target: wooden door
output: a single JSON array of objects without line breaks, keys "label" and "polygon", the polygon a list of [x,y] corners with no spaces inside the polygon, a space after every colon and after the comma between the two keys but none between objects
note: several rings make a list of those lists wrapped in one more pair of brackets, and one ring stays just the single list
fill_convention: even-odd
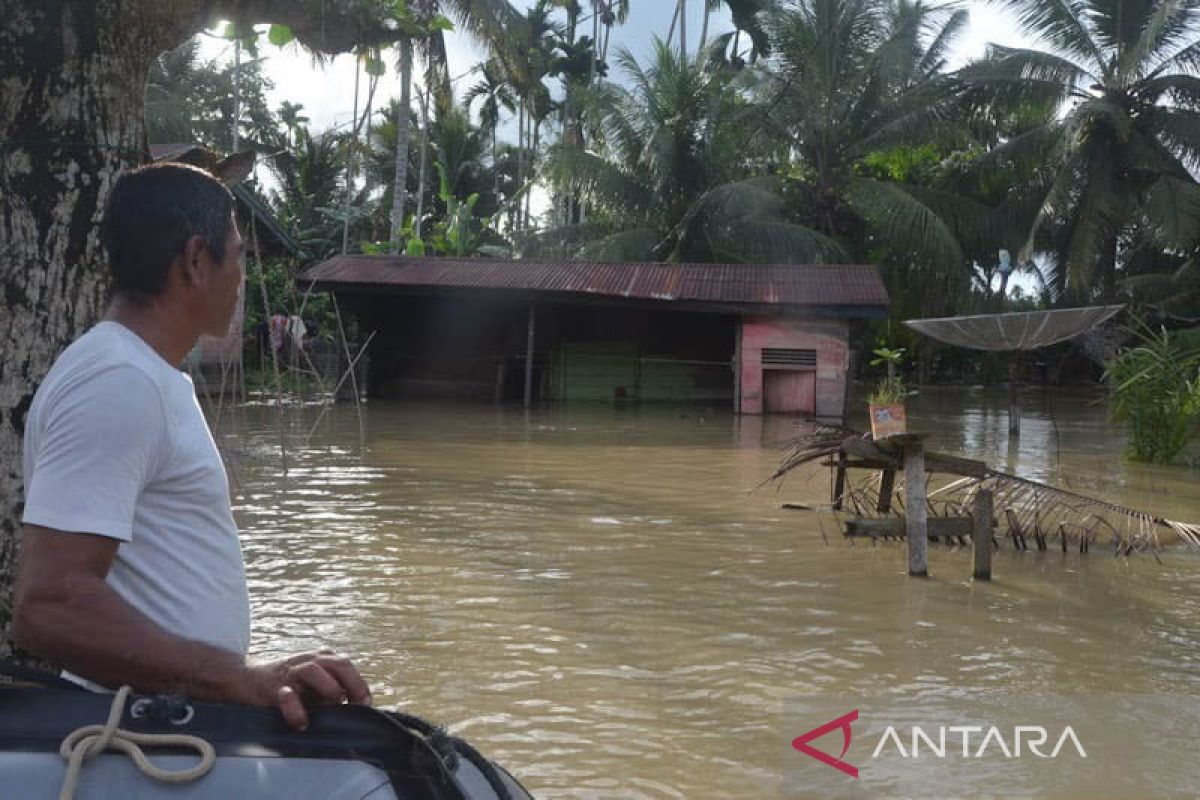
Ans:
[{"label": "wooden door", "polygon": [[815,415],[816,411],[815,393],[816,373],[812,371],[778,370],[765,370],[763,375],[764,381],[764,413],[789,413],[809,415]]}]

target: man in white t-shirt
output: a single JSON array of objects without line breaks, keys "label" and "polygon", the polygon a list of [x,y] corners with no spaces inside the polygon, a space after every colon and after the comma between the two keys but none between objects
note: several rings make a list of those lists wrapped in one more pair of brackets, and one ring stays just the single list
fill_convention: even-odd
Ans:
[{"label": "man in white t-shirt", "polygon": [[144,692],[183,692],[193,698],[278,707],[293,728],[307,726],[306,705],[371,702],[368,687],[351,662],[326,650],[265,664],[247,664],[250,615],[243,561],[223,464],[197,401],[191,380],[178,368],[201,334],[225,336],[238,299],[244,250],[228,190],[206,172],[182,165],[154,165],[123,174],[111,193],[102,230],[113,276],[114,298],[106,318],[63,351],[38,390],[26,419],[23,465],[26,494],[14,611],[13,636],[20,647],[63,666],[68,677],[95,688],[128,684]]}]

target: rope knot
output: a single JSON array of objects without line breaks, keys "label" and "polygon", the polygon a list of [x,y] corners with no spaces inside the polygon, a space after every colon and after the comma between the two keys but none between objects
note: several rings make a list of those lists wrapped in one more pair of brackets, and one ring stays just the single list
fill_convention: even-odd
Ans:
[{"label": "rope knot", "polygon": [[[108,750],[116,750],[129,756],[144,775],[164,783],[185,783],[197,780],[207,774],[215,763],[215,752],[211,744],[196,736],[177,734],[147,734],[131,732],[117,727],[132,689],[124,685],[115,695],[106,724],[84,726],[71,732],[60,745],[60,754],[68,763],[59,800],[73,800],[83,764]],[[183,747],[195,750],[201,761],[193,767],[176,771],[166,770],[155,765],[147,758],[140,745],[163,747]],[[164,702],[161,707],[167,721],[180,724],[179,707]],[[190,714],[190,707],[180,701],[182,708]]]}]

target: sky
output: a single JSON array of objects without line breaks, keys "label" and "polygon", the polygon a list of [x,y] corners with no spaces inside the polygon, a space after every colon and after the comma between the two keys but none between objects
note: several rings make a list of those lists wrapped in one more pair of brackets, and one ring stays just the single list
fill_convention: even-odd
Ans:
[{"label": "sky", "polygon": [[[275,106],[283,100],[302,103],[314,130],[349,125],[353,107],[354,66],[351,56],[336,57],[321,67],[314,66],[311,57],[293,48],[277,49],[264,42],[260,51],[265,58],[264,72],[275,85],[270,97]],[[982,55],[989,42],[1011,45],[1029,44],[1012,18],[993,5],[977,0],[961,3],[970,13],[970,23],[955,48],[951,66],[957,66]],[[641,60],[651,54],[654,36],[665,38],[670,28],[675,0],[631,0],[630,16],[625,25],[614,28],[611,50],[626,47]],[[447,40],[451,77],[461,76],[484,59],[484,51],[463,34],[452,32]],[[399,94],[399,80],[394,63],[388,63],[388,74],[383,77],[377,92],[377,108]],[[688,4],[688,37],[691,51],[697,46],[702,24],[702,0],[691,0]],[[232,59],[232,45],[206,37],[203,46],[203,53],[209,58]],[[710,20],[710,39],[733,28],[724,9]],[[473,82],[474,76],[469,74],[456,82],[456,91],[461,95]],[[514,5],[523,8],[532,6],[535,0],[514,0]]]}]

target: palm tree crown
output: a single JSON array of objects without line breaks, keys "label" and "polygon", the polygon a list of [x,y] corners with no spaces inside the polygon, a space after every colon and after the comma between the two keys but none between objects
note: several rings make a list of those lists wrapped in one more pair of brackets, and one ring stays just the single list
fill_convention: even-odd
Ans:
[{"label": "palm tree crown", "polygon": [[1200,240],[1200,190],[1191,172],[1200,162],[1200,4],[1167,0],[1134,3],[1128,0],[1005,0],[1005,4],[1045,47],[1028,49],[993,46],[985,58],[960,71],[966,98],[994,115],[1022,108],[1045,108],[1041,122],[1002,143],[987,157],[991,163],[1013,163],[1025,167],[1030,177],[1014,189],[1012,204],[1029,203],[1033,212],[1023,256],[1046,253],[1060,294],[1079,300],[1114,296],[1123,265],[1135,259],[1139,244],[1162,249]]}]

